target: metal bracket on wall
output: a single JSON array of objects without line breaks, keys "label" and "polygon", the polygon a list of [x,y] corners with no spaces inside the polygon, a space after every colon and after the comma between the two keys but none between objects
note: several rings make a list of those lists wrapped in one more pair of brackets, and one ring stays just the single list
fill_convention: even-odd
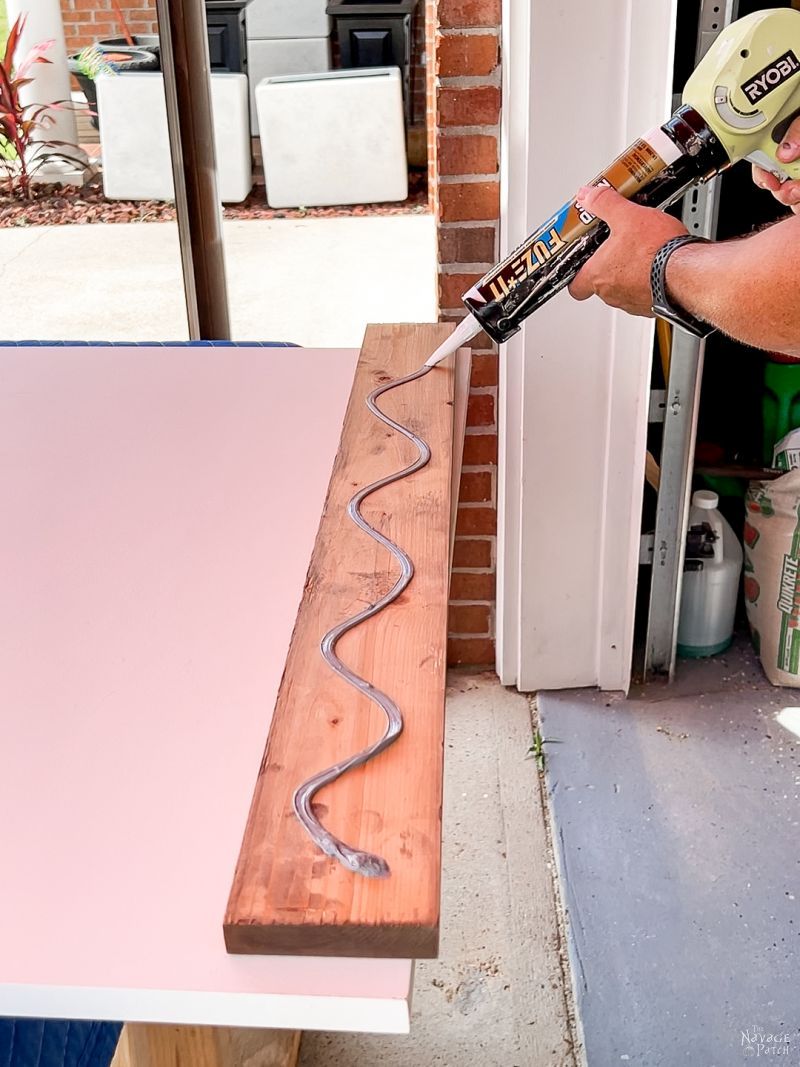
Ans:
[{"label": "metal bracket on wall", "polygon": [[[661,474],[657,503],[652,574],[645,655],[645,672],[674,675],[681,590],[695,443],[705,345],[704,341],[676,328],[673,332],[660,464]],[[719,199],[719,180],[715,179],[690,191],[683,200],[682,221],[690,233],[712,238],[716,233]],[[738,15],[738,0],[703,0],[699,17],[696,63],[702,58],[717,36]]]},{"label": "metal bracket on wall", "polygon": [[663,423],[665,420],[666,398],[666,390],[658,389],[654,389],[650,391],[650,399],[648,413],[648,422],[651,424]]}]

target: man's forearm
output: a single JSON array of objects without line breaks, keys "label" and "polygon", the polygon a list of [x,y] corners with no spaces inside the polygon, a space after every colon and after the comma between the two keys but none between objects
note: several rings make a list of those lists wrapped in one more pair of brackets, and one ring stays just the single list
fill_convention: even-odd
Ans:
[{"label": "man's forearm", "polygon": [[732,337],[755,347],[800,356],[800,216],[783,221],[745,239],[707,245],[697,244],[678,249],[670,258],[666,273],[668,295],[673,302]]}]

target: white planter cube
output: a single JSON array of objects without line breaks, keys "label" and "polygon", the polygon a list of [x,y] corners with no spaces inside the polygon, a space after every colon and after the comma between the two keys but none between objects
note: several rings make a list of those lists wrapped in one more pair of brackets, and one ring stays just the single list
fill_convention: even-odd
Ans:
[{"label": "white planter cube", "polygon": [[[170,153],[163,76],[159,73],[128,73],[114,76],[102,76],[97,81],[104,194],[110,199],[169,200],[175,197]],[[245,74],[213,73],[211,77],[212,103],[220,200],[227,203],[237,203],[246,199],[252,187],[248,81]]]},{"label": "white planter cube", "polygon": [[255,89],[268,203],[274,208],[323,206],[404,200],[408,194],[407,165],[401,78],[398,67],[334,71],[326,74],[279,77],[262,80]]},{"label": "white planter cube", "polygon": [[253,134],[258,134],[258,123],[255,99],[255,88],[264,78],[288,75],[326,72],[331,69],[331,56],[330,39],[326,37],[266,40],[249,40],[248,45],[248,73],[251,95],[251,130]]}]

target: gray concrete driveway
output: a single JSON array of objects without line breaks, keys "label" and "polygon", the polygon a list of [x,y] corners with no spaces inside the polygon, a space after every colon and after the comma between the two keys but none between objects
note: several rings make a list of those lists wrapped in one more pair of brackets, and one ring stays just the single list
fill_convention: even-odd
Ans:
[{"label": "gray concrete driveway", "polygon": [[[436,320],[435,228],[432,215],[226,221],[224,231],[233,337],[237,340],[285,340],[312,347],[358,347],[368,322],[420,322]],[[182,340],[188,338],[176,224],[170,223],[44,227],[0,230],[0,283],[4,295],[0,339],[142,341]]]}]

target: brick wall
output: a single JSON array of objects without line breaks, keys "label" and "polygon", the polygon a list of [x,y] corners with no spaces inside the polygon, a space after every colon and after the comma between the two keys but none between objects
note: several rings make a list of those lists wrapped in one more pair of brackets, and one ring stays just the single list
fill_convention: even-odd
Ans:
[{"label": "brick wall", "polygon": [[[439,218],[439,278],[440,318],[454,322],[465,314],[460,297],[497,259],[499,228],[500,0],[438,0],[437,66],[439,79],[437,117],[438,214]],[[497,456],[497,350],[483,334],[475,339],[450,602],[450,634],[448,658],[452,664],[494,664]]]},{"label": "brick wall", "polygon": [[[110,0],[61,0],[61,5],[68,52],[75,52],[99,39],[122,36],[122,30],[115,16]],[[157,32],[157,26],[154,0],[122,0],[120,6],[127,21],[131,33],[135,35],[153,34]]]}]

